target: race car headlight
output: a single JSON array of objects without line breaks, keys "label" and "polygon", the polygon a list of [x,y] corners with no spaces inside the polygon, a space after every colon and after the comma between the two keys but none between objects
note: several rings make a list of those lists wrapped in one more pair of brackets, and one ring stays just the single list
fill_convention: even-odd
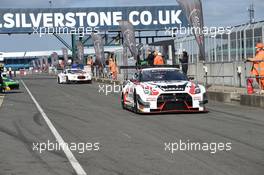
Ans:
[{"label": "race car headlight", "polygon": [[201,90],[198,86],[195,90],[195,94],[197,94],[201,93]]}]

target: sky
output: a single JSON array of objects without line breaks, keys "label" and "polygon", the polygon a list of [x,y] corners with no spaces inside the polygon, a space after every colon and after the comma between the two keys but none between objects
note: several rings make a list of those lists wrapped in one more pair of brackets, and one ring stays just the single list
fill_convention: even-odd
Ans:
[{"label": "sky", "polygon": [[[264,15],[263,11],[264,7],[264,0],[202,0],[203,6],[204,17],[205,25],[208,26],[218,27],[219,26],[232,26],[247,23],[249,19],[247,9],[252,2],[255,4],[255,20],[257,21],[264,20]],[[10,36],[6,35],[0,35],[0,51],[23,51],[40,50],[61,49],[63,46],[57,39],[52,36],[45,36],[40,39],[35,36],[30,35],[12,35]],[[113,6],[111,7],[122,6],[136,6],[169,5],[177,5],[176,0],[144,0],[142,4],[142,0],[52,0],[52,8],[79,7],[106,7]],[[50,8],[49,0],[0,0],[0,8]]]}]

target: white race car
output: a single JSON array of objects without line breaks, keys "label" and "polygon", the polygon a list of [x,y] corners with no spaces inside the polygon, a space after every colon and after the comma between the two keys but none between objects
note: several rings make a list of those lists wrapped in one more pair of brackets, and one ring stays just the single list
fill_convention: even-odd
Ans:
[{"label": "white race car", "polygon": [[138,71],[132,80],[129,80],[124,83],[121,96],[121,104],[124,109],[131,109],[137,113],[152,113],[175,112],[206,112],[205,105],[208,102],[206,94],[206,90],[204,86],[200,85],[188,80],[187,76],[182,73],[180,69],[176,68],[161,67],[159,68],[144,68]]},{"label": "white race car", "polygon": [[65,70],[61,73],[58,74],[57,80],[59,84],[65,83],[69,84],[67,83],[79,83],[83,82],[88,83],[92,83],[92,76],[88,73],[87,73],[80,69],[67,69]]}]

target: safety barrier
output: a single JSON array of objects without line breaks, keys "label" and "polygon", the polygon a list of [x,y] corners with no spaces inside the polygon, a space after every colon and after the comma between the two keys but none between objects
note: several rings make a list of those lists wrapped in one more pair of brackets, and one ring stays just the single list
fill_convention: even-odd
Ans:
[{"label": "safety barrier", "polygon": [[[224,92],[225,83],[223,82],[225,82],[225,78],[231,78],[232,80],[232,87],[235,87],[234,82],[234,76],[232,75],[218,76],[212,75],[214,76],[205,75],[204,78],[206,79],[205,83],[205,87],[208,87],[208,78],[222,78],[222,91]],[[215,82],[214,80],[212,86],[215,86]]]}]

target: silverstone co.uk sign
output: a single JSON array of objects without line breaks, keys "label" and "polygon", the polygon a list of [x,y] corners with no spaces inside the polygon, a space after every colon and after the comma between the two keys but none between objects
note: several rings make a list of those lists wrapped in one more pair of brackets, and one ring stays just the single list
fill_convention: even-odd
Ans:
[{"label": "silverstone co.uk sign", "polygon": [[59,30],[63,30],[75,28],[86,28],[104,31],[114,30],[118,30],[119,21],[126,20],[132,23],[136,30],[159,30],[164,29],[167,27],[187,26],[188,23],[182,10],[179,6],[151,6],[147,7],[118,7],[96,8],[62,8],[40,9],[0,9],[0,34],[9,33],[31,33],[40,29],[41,28],[59,28]]}]

